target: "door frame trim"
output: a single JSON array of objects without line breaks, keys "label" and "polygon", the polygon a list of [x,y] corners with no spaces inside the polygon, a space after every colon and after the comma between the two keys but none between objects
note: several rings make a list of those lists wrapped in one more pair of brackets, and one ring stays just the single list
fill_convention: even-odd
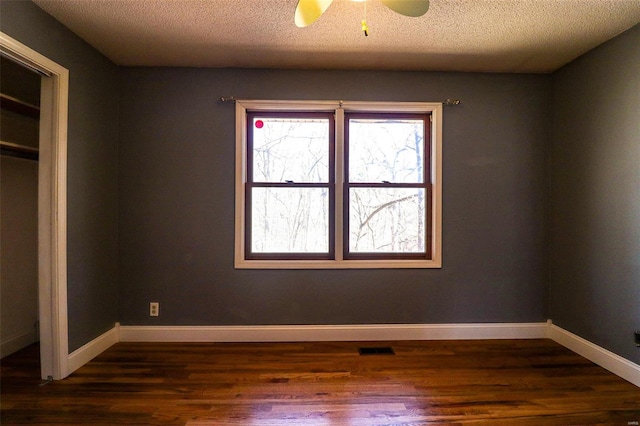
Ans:
[{"label": "door frame trim", "polygon": [[41,101],[39,146],[40,152],[38,178],[38,274],[41,360],[41,375],[43,379],[52,378],[56,380],[63,379],[69,374],[68,367],[69,357],[68,342],[67,287],[67,144],[69,71],[60,65],[4,33],[0,32],[0,51],[6,56],[28,68],[36,71],[43,75],[41,82]]}]

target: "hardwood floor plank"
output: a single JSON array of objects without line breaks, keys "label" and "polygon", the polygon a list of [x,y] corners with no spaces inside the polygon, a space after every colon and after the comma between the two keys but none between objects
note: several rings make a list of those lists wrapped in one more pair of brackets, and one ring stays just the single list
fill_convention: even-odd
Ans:
[{"label": "hardwood floor plank", "polygon": [[396,355],[359,355],[358,348],[368,344],[360,342],[275,343],[118,343],[66,379],[40,387],[37,346],[2,359],[0,424],[136,425],[333,425],[402,425],[409,426],[435,424],[540,425],[576,425],[607,424],[629,426],[640,420],[640,389],[550,340],[371,342],[369,346],[391,346]]}]

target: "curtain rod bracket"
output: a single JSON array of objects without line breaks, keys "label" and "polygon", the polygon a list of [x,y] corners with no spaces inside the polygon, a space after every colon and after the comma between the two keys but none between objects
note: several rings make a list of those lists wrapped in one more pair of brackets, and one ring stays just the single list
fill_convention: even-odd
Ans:
[{"label": "curtain rod bracket", "polygon": [[235,103],[236,101],[236,99],[234,97],[230,96],[222,96],[221,98],[220,96],[220,101],[224,103],[230,102],[231,103]]},{"label": "curtain rod bracket", "polygon": [[460,104],[462,102],[458,99],[446,99],[446,100],[442,102],[444,106],[456,106]]}]

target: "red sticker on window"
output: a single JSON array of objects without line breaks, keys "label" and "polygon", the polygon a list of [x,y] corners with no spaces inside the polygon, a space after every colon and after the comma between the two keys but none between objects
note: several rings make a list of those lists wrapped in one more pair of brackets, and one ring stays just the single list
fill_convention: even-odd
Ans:
[{"label": "red sticker on window", "polygon": [[265,123],[261,120],[257,120],[255,123],[255,127],[259,129],[263,128],[264,124]]}]

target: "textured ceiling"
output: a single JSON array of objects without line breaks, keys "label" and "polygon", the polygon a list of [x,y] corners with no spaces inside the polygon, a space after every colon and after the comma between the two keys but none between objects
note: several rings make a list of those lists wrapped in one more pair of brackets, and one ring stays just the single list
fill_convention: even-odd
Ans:
[{"label": "textured ceiling", "polygon": [[36,4],[117,64],[131,66],[164,66],[347,69],[375,69],[546,73],[557,69],[582,54],[640,22],[640,0],[431,0],[430,10],[420,18],[404,17],[389,10],[378,0],[367,0],[367,20],[371,34],[366,38],[360,30],[360,22],[364,14],[364,4],[345,0],[335,0],[320,19],[309,27],[299,28],[293,23],[297,0],[33,0]]}]

